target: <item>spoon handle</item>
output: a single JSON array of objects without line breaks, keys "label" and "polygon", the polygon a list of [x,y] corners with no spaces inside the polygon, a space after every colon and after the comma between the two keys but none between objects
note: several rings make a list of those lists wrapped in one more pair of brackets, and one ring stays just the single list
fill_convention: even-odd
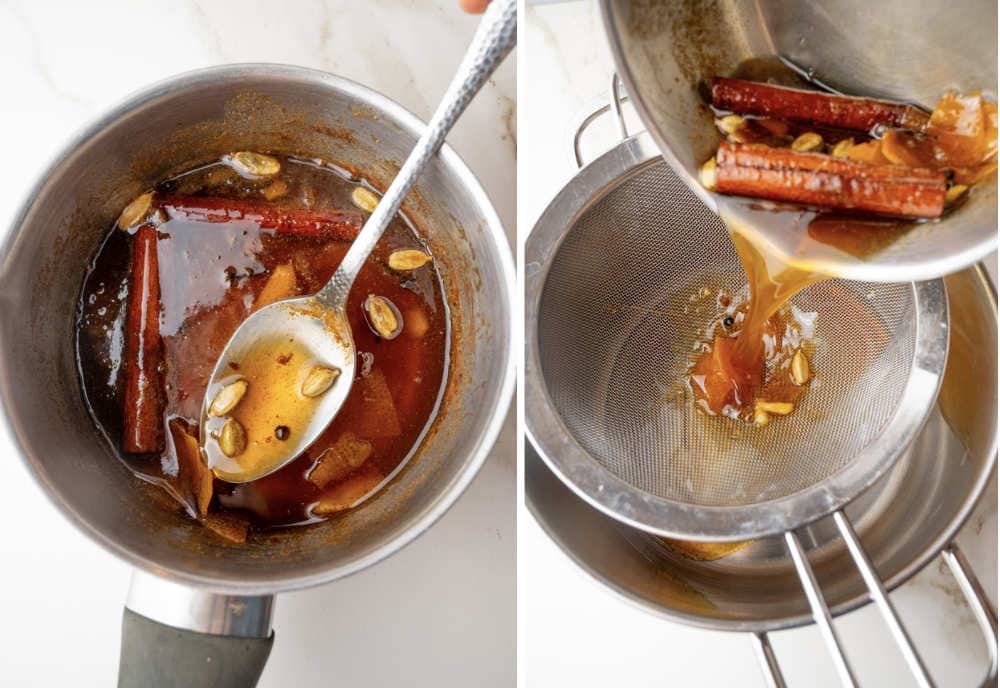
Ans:
[{"label": "spoon handle", "polygon": [[333,276],[316,296],[330,307],[342,306],[359,271],[427,163],[437,153],[446,136],[474,96],[515,45],[516,41],[516,0],[493,0],[486,11],[458,70],[424,132],[377,206],[361,230]]}]

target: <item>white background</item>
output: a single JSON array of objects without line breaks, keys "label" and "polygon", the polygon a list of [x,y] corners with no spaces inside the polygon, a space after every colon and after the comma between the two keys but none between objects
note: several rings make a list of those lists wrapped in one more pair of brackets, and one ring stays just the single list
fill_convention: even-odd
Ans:
[{"label": "white background", "polygon": [[[626,604],[586,575],[557,548],[522,506],[519,515],[519,602],[523,675],[529,688],[567,685],[582,688],[611,686],[727,688],[764,686],[749,639],[737,635],[697,630],[662,620]],[[575,172],[570,138],[585,114],[606,103],[613,67],[596,10],[590,1],[529,7],[522,28],[519,116],[518,205],[520,237],[522,241],[546,205]],[[980,633],[943,565],[934,563],[892,596],[941,687],[975,686],[985,668],[986,655]],[[891,688],[914,685],[876,612],[869,608],[837,621],[862,687]],[[772,639],[790,687],[822,688],[837,686],[816,628],[775,633]],[[997,541],[996,481],[959,538],[995,601]],[[596,122],[584,142],[588,159],[608,149],[618,138],[608,118]]]},{"label": "white background", "polygon": [[[165,2],[0,0],[0,131],[4,132],[0,164],[0,233],[5,231],[23,196],[45,164],[73,132],[136,89],[177,72],[225,62],[273,61],[319,68],[367,84],[426,119],[445,89],[477,22],[461,14],[455,0],[356,2],[226,0]],[[473,676],[477,685],[508,687],[514,683],[514,547],[515,435],[511,416],[499,443],[479,477],[451,511],[423,537],[397,555],[352,578],[320,588],[278,597],[275,646],[260,685],[266,687],[428,685],[465,687]],[[0,611],[0,686],[112,686],[116,681],[122,608],[130,569],[81,535],[47,503],[6,438],[0,439]],[[511,58],[474,102],[449,139],[486,188],[513,241],[515,206],[514,170],[515,66]]]}]

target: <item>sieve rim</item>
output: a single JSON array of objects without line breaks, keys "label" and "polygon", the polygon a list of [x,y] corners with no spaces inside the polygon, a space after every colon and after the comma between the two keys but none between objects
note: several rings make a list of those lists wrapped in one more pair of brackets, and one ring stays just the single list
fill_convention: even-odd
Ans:
[{"label": "sieve rim", "polygon": [[[633,487],[610,472],[586,451],[567,428],[548,393],[541,362],[538,321],[541,300],[550,269],[561,245],[583,213],[610,192],[651,165],[664,162],[650,133],[644,132],[627,139],[586,165],[560,190],[539,217],[525,243],[525,421],[527,436],[552,471],[575,493],[596,508],[631,527],[662,536],[705,541],[738,541],[783,533],[821,519],[852,501],[892,466],[924,424],[933,407],[941,383],[948,350],[948,309],[944,283],[941,279],[911,284],[915,310],[915,336],[913,360],[899,403],[881,433],[840,470],[816,485],[777,499],[741,506],[702,506],[664,498]],[[668,173],[677,175],[668,165]]]}]

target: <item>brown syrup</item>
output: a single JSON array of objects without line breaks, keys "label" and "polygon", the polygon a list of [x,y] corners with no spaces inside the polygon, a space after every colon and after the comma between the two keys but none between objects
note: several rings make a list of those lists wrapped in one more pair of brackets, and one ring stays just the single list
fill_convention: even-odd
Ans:
[{"label": "brown syrup", "polygon": [[[419,235],[399,217],[394,220],[359,275],[348,300],[347,313],[358,351],[356,380],[342,410],[319,439],[292,463],[265,477],[239,486],[215,479],[209,514],[244,516],[260,528],[314,522],[348,506],[390,476],[410,456],[434,418],[448,370],[449,316],[440,280],[433,262],[415,271],[393,272],[386,263],[392,250],[423,249]],[[294,235],[261,228],[253,221],[210,223],[171,218],[158,226],[159,275],[161,288],[160,334],[164,345],[165,426],[196,434],[206,386],[217,358],[228,339],[249,312],[276,269],[292,266],[298,294],[314,293],[331,276],[349,247],[349,240]],[[131,236],[114,228],[95,259],[83,286],[76,347],[85,395],[92,414],[123,462],[141,478],[162,486],[194,516],[197,502],[174,441],[160,454],[138,455],[121,452],[124,347]],[[313,161],[282,158],[281,180],[286,189],[275,202],[298,207],[354,210],[349,195],[358,182],[329,166]],[[271,181],[246,180],[224,164],[211,164],[162,183],[156,192],[260,201]],[[382,339],[369,327],[361,304],[370,293],[386,297],[399,309],[405,323],[401,335],[391,340]],[[366,460],[320,488],[308,476],[330,451],[339,451],[344,445],[365,446]],[[276,425],[273,442],[286,432]],[[324,500],[338,508],[316,509]]]},{"label": "brown syrup", "polygon": [[688,378],[698,409],[709,415],[721,415],[748,422],[753,422],[757,400],[796,403],[808,386],[796,384],[791,373],[791,361],[800,348],[806,356],[812,344],[803,338],[803,329],[786,304],[789,299],[804,288],[825,278],[820,274],[803,271],[781,262],[756,246],[753,241],[731,224],[731,237],[749,282],[749,300],[732,308],[725,307],[705,330],[706,336],[700,347],[701,351],[689,369]]}]

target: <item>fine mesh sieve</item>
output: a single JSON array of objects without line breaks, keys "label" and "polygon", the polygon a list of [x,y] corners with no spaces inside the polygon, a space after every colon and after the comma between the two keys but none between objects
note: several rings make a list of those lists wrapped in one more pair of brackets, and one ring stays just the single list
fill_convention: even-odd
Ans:
[{"label": "fine mesh sieve", "polygon": [[[531,434],[558,473],[589,501],[625,522],[662,535],[719,540],[747,539],[786,531],[830,514],[868,486],[890,465],[920,427],[935,398],[947,349],[947,312],[942,283],[890,284],[827,280],[808,287],[789,302],[799,317],[814,324],[813,380],[794,413],[760,428],[698,413],[683,381],[699,332],[719,311],[713,294],[724,288],[738,301],[747,297],[746,280],[725,226],[661,160],[641,166],[604,187],[572,212],[566,199],[579,199],[579,188],[552,202],[526,245],[528,365],[528,423]],[[585,168],[579,175],[584,184],[591,169]]]},{"label": "fine mesh sieve", "polygon": [[815,316],[814,381],[793,414],[760,428],[698,413],[683,381],[700,328],[719,312],[714,295],[721,289],[746,299],[746,280],[726,228],[665,165],[654,165],[625,180],[584,211],[572,225],[551,262],[538,308],[537,338],[542,372],[553,406],[574,439],[605,469],[636,489],[666,499],[704,506],[746,505],[787,496],[822,482],[843,468],[884,430],[903,398],[913,359],[917,328],[913,288],[909,285],[825,281],[811,286],[791,301],[800,313]]},{"label": "fine mesh sieve", "polygon": [[[706,326],[718,307],[702,293],[725,289],[746,298],[745,278],[724,225],[688,189],[664,163],[650,135],[642,134],[627,139],[580,170],[543,212],[525,244],[525,415],[528,434],[541,457],[564,483],[592,505],[624,523],[655,534],[700,541],[752,540],[780,533],[818,627],[844,685],[856,685],[810,560],[823,554],[807,552],[808,532],[796,530],[829,515],[918,684],[933,685],[844,509],[892,466],[921,428],[936,398],[947,356],[948,316],[944,284],[939,280],[901,285],[830,281],[815,284],[791,299],[801,318],[814,312],[815,378],[793,415],[758,429],[698,414],[682,383],[699,327]],[[765,635],[757,634],[758,650],[770,686],[785,685]],[[625,136],[616,82],[611,103]]]}]

